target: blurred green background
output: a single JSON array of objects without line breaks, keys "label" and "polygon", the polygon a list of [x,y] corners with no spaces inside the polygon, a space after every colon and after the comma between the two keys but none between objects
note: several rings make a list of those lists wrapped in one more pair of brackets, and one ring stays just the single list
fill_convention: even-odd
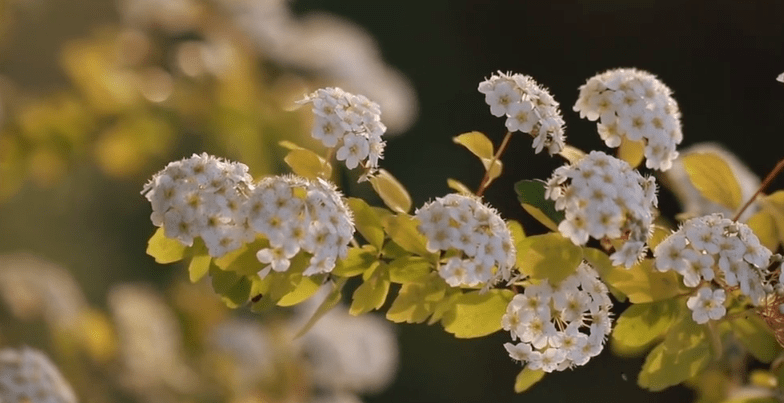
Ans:
[{"label": "blurred green background", "polygon": [[[248,163],[254,175],[283,171],[280,138],[308,145],[308,113],[282,111],[300,94],[324,85],[345,85],[356,92],[387,79],[387,86],[406,85],[414,92],[385,97],[399,103],[382,164],[409,189],[415,206],[450,192],[445,181],[451,176],[474,188],[482,177],[481,164],[450,139],[461,133],[478,129],[498,143],[504,133],[502,120],[493,117],[475,87],[496,70],[528,74],[547,87],[562,106],[568,142],[584,150],[605,149],[592,123],[571,112],[580,85],[595,74],[614,67],[635,67],[652,72],[671,88],[683,114],[684,146],[709,140],[724,144],[762,178],[784,154],[784,86],[774,80],[784,69],[784,2],[775,0],[665,1],[642,0],[516,1],[445,0],[382,2],[350,0],[249,1],[257,14],[229,5],[232,1],[200,1],[195,23],[158,3],[152,16],[133,13],[134,4],[154,1],[3,0],[0,53],[0,102],[3,107],[0,143],[0,253],[26,251],[66,267],[83,288],[90,304],[103,308],[111,285],[133,281],[153,282],[161,291],[186,274],[182,267],[157,265],[143,252],[152,230],[149,205],[139,193],[146,180],[171,160],[203,151]],[[436,326],[397,325],[401,359],[396,381],[384,392],[363,399],[368,402],[635,401],[689,401],[693,395],[683,387],[650,394],[634,384],[642,359],[619,359],[607,351],[582,368],[550,375],[525,395],[515,395],[511,389],[518,370],[501,346],[509,338],[504,332],[478,340],[456,340]],[[284,8],[299,22],[326,13],[343,17],[364,35],[371,59],[346,48],[343,37],[356,31],[325,36],[320,48],[332,64],[303,62],[270,36],[279,20],[257,18]],[[561,161],[532,153],[528,138],[515,137],[503,159],[505,172],[484,197],[506,217],[521,221],[529,234],[544,231],[518,207],[511,185],[519,179],[546,178]],[[180,56],[191,42],[229,43],[229,67],[199,66],[214,78],[193,73]],[[2,344],[25,343],[47,349],[41,326],[19,323],[4,313],[0,333]],[[350,196],[371,197],[371,192],[344,173],[341,187]],[[662,214],[671,218],[679,211],[675,199],[664,190],[660,196]],[[139,92],[130,98],[111,90],[127,77]],[[363,68],[370,60],[386,65],[371,71]],[[145,41],[125,32],[129,27],[145,34]],[[784,178],[778,178],[769,189],[784,189]],[[165,20],[167,15],[185,18],[185,24]],[[317,39],[320,25],[314,23],[309,28]],[[132,72],[107,78],[107,71]],[[349,75],[366,74],[361,81]]]}]

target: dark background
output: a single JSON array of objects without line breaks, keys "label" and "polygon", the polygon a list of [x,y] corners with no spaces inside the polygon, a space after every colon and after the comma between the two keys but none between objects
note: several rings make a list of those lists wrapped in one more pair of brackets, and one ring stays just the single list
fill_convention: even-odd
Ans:
[{"label": "dark background", "polygon": [[[416,205],[450,192],[445,179],[455,177],[474,189],[483,175],[480,163],[465,150],[451,142],[452,137],[471,130],[483,131],[498,145],[504,133],[503,120],[491,116],[482,96],[476,89],[479,82],[497,70],[528,74],[547,87],[561,104],[567,127],[567,142],[584,150],[607,150],[596,133],[595,123],[582,120],[572,109],[578,95],[577,88],[595,74],[615,67],[635,67],[655,74],[672,89],[682,112],[684,140],[681,147],[704,141],[718,141],[737,154],[761,178],[784,156],[784,85],[774,80],[784,69],[784,2],[778,0],[722,1],[595,0],[591,1],[528,1],[428,0],[416,1],[302,0],[291,3],[298,14],[318,10],[339,14],[367,29],[377,42],[384,59],[412,80],[420,101],[419,119],[408,132],[389,140],[383,165],[409,189]],[[456,340],[436,326],[400,325],[401,365],[397,381],[382,395],[365,399],[369,402],[642,401],[687,401],[693,398],[687,389],[675,388],[653,394],[636,387],[635,379],[643,359],[621,360],[606,352],[583,367],[550,375],[524,395],[515,395],[511,389],[519,367],[511,361],[501,345],[510,339],[504,332],[478,340]],[[18,21],[18,27],[5,49],[0,68],[25,86],[45,90],[62,84],[64,77],[55,64],[58,45],[66,38],[86,35],[98,25],[117,18],[114,3],[106,1],[55,0]],[[562,161],[531,152],[530,138],[515,135],[504,158],[505,174],[488,191],[485,198],[508,218],[520,220],[529,234],[545,231],[518,207],[511,185],[519,179],[546,178]],[[663,214],[671,217],[678,211],[675,201],[665,190],[660,196]],[[772,183],[770,190],[784,189],[784,177]]]}]

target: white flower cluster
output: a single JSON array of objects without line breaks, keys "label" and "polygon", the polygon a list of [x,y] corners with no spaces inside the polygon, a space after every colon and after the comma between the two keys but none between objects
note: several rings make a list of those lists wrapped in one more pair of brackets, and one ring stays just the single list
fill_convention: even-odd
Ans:
[{"label": "white flower cluster", "polygon": [[[716,282],[723,288],[737,288],[757,306],[763,304],[766,296],[766,280],[769,276],[768,268],[772,252],[762,245],[757,237],[747,225],[735,222],[718,214],[713,214],[688,220],[674,233],[659,244],[654,251],[656,269],[662,272],[672,270],[682,275],[684,285],[695,288],[704,282]],[[693,319],[699,323],[707,322],[706,318],[719,319],[726,311],[717,307],[724,302],[724,292],[710,291],[710,287],[703,287],[696,296],[689,299],[689,307],[693,312]]]},{"label": "white flower cluster", "polygon": [[565,146],[564,122],[559,109],[559,105],[546,89],[542,87],[533,79],[529,76],[521,74],[507,74],[500,72],[479,84],[478,90],[485,95],[485,101],[491,108],[491,113],[496,117],[506,116],[506,127],[511,132],[520,131],[534,136],[533,147],[537,154],[546,146],[550,155],[559,153]]},{"label": "white flower cluster", "polygon": [[642,141],[645,145],[646,167],[664,171],[670,168],[673,160],[679,155],[675,148],[683,139],[681,128],[679,107],[671,95],[672,91],[652,74],[636,69],[622,68],[608,71],[590,78],[580,89],[579,97],[573,109],[579,112],[581,117],[593,121],[600,120],[597,124],[599,134],[608,147],[619,147],[623,138],[633,141]]},{"label": "white flower cluster", "polygon": [[511,280],[511,270],[515,262],[516,251],[509,230],[504,221],[494,209],[485,205],[478,198],[457,194],[450,194],[425,205],[416,211],[415,217],[421,222],[417,229],[427,237],[427,249],[432,252],[445,251],[454,251],[458,253],[450,258],[439,269],[439,274],[452,286],[474,286],[494,283],[499,280]]},{"label": "white flower cluster", "polygon": [[351,213],[335,186],[322,179],[314,181],[292,175],[268,177],[254,184],[245,164],[228,162],[204,154],[171,163],[148,182],[142,191],[153,206],[152,223],[163,228],[167,237],[177,239],[189,247],[197,236],[202,238],[211,256],[220,257],[246,243],[254,241],[259,234],[269,241],[269,247],[258,251],[257,256],[260,262],[268,265],[258,273],[264,277],[270,270],[285,271],[290,267],[290,259],[303,250],[311,254],[310,266],[304,271],[305,276],[332,271],[338,257],[345,257],[354,229]]},{"label": "white flower cluster", "polygon": [[0,351],[0,402],[17,403],[76,403],[77,399],[72,389],[53,363],[42,352],[25,347],[19,350],[7,348]]},{"label": "white flower cluster", "polygon": [[380,110],[379,106],[362,95],[356,95],[346,92],[339,88],[326,88],[318,90],[297,103],[303,104],[311,102],[315,120],[311,136],[320,140],[324,146],[331,148],[337,147],[336,158],[341,161],[345,161],[347,167],[354,170],[359,164],[373,172],[378,166],[378,160],[382,158],[385,145],[382,136],[386,130],[385,126],[380,120]]},{"label": "white flower cluster", "polygon": [[250,196],[246,210],[249,228],[261,234],[269,241],[270,247],[259,250],[257,254],[259,261],[268,265],[258,273],[263,277],[272,270],[279,272],[286,271],[290,265],[290,259],[302,250],[311,254],[310,265],[305,270],[303,274],[307,276],[332,271],[338,258],[344,258],[347,253],[347,246],[353,236],[354,228],[351,212],[334,185],[324,180],[311,181],[304,178],[288,175],[264,178],[258,183]]},{"label": "white flower cluster", "polygon": [[512,358],[525,364],[530,369],[541,369],[546,372],[558,371],[586,364],[590,359],[602,351],[606,337],[611,331],[612,327],[610,310],[612,306],[607,287],[599,279],[595,270],[588,264],[584,262],[578,267],[576,272],[555,286],[546,281],[526,287],[524,293],[515,295],[502,318],[502,327],[511,333],[513,340],[520,340],[518,344],[506,343],[504,346]]},{"label": "white flower cluster", "polygon": [[623,265],[628,268],[634,265],[644,254],[654,218],[654,210],[657,205],[656,186],[654,177],[643,177],[625,162],[599,151],[593,151],[575,163],[557,168],[545,186],[545,197],[554,201],[556,209],[565,213],[565,218],[558,226],[560,233],[577,245],[584,245],[590,237],[597,239],[626,239],[625,243],[616,251],[610,257],[614,265]]},{"label": "white flower cluster", "polygon": [[252,241],[256,237],[245,224],[245,217],[240,207],[245,204],[249,192],[252,188],[252,178],[248,173],[248,167],[241,163],[225,161],[203,153],[179,161],[171,162],[145,185],[142,192],[150,202],[153,210],[150,218],[155,226],[163,226],[167,237],[177,239],[184,245],[191,246],[195,237],[201,237],[206,245],[211,256],[218,257],[238,248],[244,243]]}]

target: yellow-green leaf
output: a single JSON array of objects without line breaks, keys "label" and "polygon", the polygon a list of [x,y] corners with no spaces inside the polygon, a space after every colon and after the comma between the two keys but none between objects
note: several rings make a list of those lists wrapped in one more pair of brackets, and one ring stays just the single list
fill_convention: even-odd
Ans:
[{"label": "yellow-green leaf", "polygon": [[205,253],[192,257],[188,268],[189,278],[192,283],[196,283],[208,273],[209,269],[212,259],[208,254]]},{"label": "yellow-green leaf", "polygon": [[700,372],[710,361],[712,355],[704,325],[697,324],[691,319],[691,315],[682,315],[680,322],[676,323],[669,331],[663,342],[653,349],[646,358],[638,379],[639,385],[652,391],[659,391],[671,386],[684,382]]},{"label": "yellow-green leaf", "polygon": [[448,177],[447,182],[448,187],[462,194],[467,195],[472,195],[474,194],[467,186],[460,182],[454,179]]},{"label": "yellow-green leaf", "polygon": [[302,148],[290,150],[284,160],[291,168],[295,174],[311,179],[322,178],[329,178],[331,175],[331,165],[325,160],[314,152],[310,150]]},{"label": "yellow-green leaf", "polygon": [[236,272],[242,275],[251,276],[259,272],[265,265],[260,262],[255,254],[261,249],[269,247],[269,243],[266,239],[260,238],[250,244],[246,244],[235,250],[230,252],[219,258],[214,259],[214,264],[223,270]]},{"label": "yellow-green leaf", "polygon": [[770,250],[776,251],[780,242],[780,239],[775,219],[769,212],[764,209],[754,214],[747,220],[747,224],[758,238],[761,244]]},{"label": "yellow-green leaf", "polygon": [[427,240],[424,235],[420,233],[417,227],[419,224],[418,220],[413,217],[406,214],[399,214],[397,215],[388,217],[384,222],[384,227],[388,235],[394,242],[407,251],[422,256],[429,256],[434,255],[426,249]]},{"label": "yellow-green leaf", "polygon": [[370,269],[373,264],[378,261],[376,257],[377,250],[372,245],[365,245],[361,248],[348,248],[347,258],[338,260],[335,267],[330,274],[342,277],[352,277],[361,274]]},{"label": "yellow-green leaf", "polygon": [[[772,220],[775,225],[778,236],[778,241],[784,244],[784,190],[780,190],[770,195],[759,198],[759,202],[765,212],[771,216]],[[775,251],[775,248],[770,249]]]},{"label": "yellow-green leaf", "polygon": [[188,248],[176,239],[168,238],[165,236],[163,227],[159,227],[149,240],[146,253],[154,258],[157,263],[163,264],[176,262],[183,259],[185,256]]},{"label": "yellow-green leaf", "polygon": [[420,323],[425,321],[434,311],[439,302],[444,298],[447,287],[447,283],[434,272],[429,275],[424,283],[412,283],[404,284],[399,291],[397,296],[386,314],[386,318],[391,321],[397,323],[405,322],[410,323]]},{"label": "yellow-green leaf", "polygon": [[445,312],[441,321],[446,331],[453,334],[458,338],[473,338],[485,336],[502,329],[501,320],[506,311],[506,307],[514,294],[511,290],[494,289],[483,293],[478,290],[465,293],[456,298],[454,307],[450,310]]},{"label": "yellow-green leaf", "polygon": [[248,277],[229,271],[224,271],[214,266],[211,266],[209,272],[212,279],[212,285],[215,292],[221,295],[223,301],[228,307],[233,309],[242,305],[248,301],[250,297],[251,286],[251,282]]},{"label": "yellow-green leaf", "polygon": [[583,257],[583,252],[581,248],[573,244],[569,239],[565,238],[559,233],[548,233],[542,235],[538,235],[525,238],[521,243],[518,252],[518,267],[520,271],[536,279],[548,279],[551,284],[556,284],[575,272]]},{"label": "yellow-green leaf", "polygon": [[618,150],[618,158],[628,163],[633,168],[639,167],[644,157],[644,144],[640,141],[635,141],[629,140],[625,137],[622,137],[622,140]]},{"label": "yellow-green leaf", "polygon": [[563,212],[556,210],[554,201],[545,198],[545,192],[544,183],[532,180],[523,180],[516,183],[514,187],[523,208],[537,220],[551,230],[557,232],[557,226],[564,218]]},{"label": "yellow-green leaf", "polygon": [[728,208],[733,211],[738,209],[743,201],[740,187],[735,176],[726,161],[719,155],[712,153],[690,153],[682,157],[684,167],[692,183],[695,187],[705,198]]},{"label": "yellow-green leaf", "polygon": [[380,168],[376,175],[369,178],[372,187],[381,198],[384,203],[392,210],[399,213],[406,213],[411,210],[412,201],[407,191],[403,185],[387,171]]},{"label": "yellow-green leaf", "polygon": [[544,377],[545,373],[542,369],[534,370],[528,368],[524,368],[517,376],[515,382],[514,389],[516,393],[521,393],[527,390],[532,386],[538,382]]},{"label": "yellow-green leaf", "polygon": [[445,314],[453,309],[458,299],[462,296],[463,292],[458,288],[449,287],[446,290],[444,297],[436,304],[432,314],[426,323],[429,325],[435,324],[441,320]]},{"label": "yellow-green leaf", "polygon": [[507,226],[509,229],[513,239],[514,244],[516,245],[527,237],[522,226],[518,221],[512,220],[507,220]]},{"label": "yellow-green leaf", "polygon": [[396,259],[390,262],[387,266],[391,282],[402,284],[414,282],[420,282],[433,271],[433,264],[429,261],[421,257],[407,255]]},{"label": "yellow-green leaf", "polygon": [[483,133],[476,131],[460,134],[452,139],[457,144],[463,145],[465,147],[472,153],[481,159],[491,159],[494,153],[493,148],[494,148],[492,143]]},{"label": "yellow-green leaf", "polygon": [[564,145],[566,146],[558,153],[571,164],[575,164],[580,160],[586,155],[583,151],[579,149],[569,145]]},{"label": "yellow-green leaf", "polygon": [[372,310],[381,308],[386,300],[390,285],[389,271],[381,268],[374,271],[372,276],[362,283],[355,291],[352,297],[352,303],[349,310],[350,314],[356,316],[368,312]]},{"label": "yellow-green leaf", "polygon": [[612,332],[612,348],[614,353],[625,356],[635,356],[642,353],[655,341],[664,335],[676,319],[680,317],[685,306],[683,299],[668,299],[656,302],[637,304],[633,304],[624,311],[618,319]]},{"label": "yellow-green leaf", "polygon": [[295,305],[306,300],[315,294],[319,289],[322,283],[323,276],[302,276],[300,280],[293,290],[282,297],[277,303],[278,306],[286,307]]},{"label": "yellow-green leaf", "polygon": [[381,220],[375,212],[364,200],[356,198],[348,198],[347,202],[353,213],[355,226],[362,236],[372,245],[378,249],[382,249],[384,238],[384,232]]},{"label": "yellow-green leaf", "polygon": [[755,315],[748,318],[738,318],[729,322],[733,333],[738,341],[758,360],[764,363],[770,363],[782,352],[782,348],[778,343],[772,331],[760,317]]},{"label": "yellow-green leaf", "polygon": [[310,330],[317,322],[320,319],[340,302],[342,295],[342,289],[348,278],[342,278],[331,284],[332,288],[329,294],[325,298],[308,321],[303,327],[295,336],[295,338],[299,338]]},{"label": "yellow-green leaf", "polygon": [[629,269],[612,265],[604,253],[592,248],[583,248],[583,257],[589,261],[599,274],[601,278],[611,289],[616,289],[628,297],[630,302],[637,304],[667,299],[688,292],[674,271],[660,272],[653,268],[653,259],[646,259]]}]

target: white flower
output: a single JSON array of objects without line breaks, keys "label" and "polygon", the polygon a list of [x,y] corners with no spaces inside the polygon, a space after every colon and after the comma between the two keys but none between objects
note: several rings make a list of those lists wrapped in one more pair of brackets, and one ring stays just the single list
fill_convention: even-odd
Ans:
[{"label": "white flower", "polygon": [[245,164],[221,160],[206,153],[170,163],[144,186],[142,193],[151,203],[153,211],[151,218],[154,225],[163,226],[165,236],[177,239],[184,245],[191,246],[195,237],[201,237],[207,246],[209,254],[214,257],[219,257],[232,250],[239,248],[252,235],[248,232],[246,218],[241,212],[241,207],[247,199],[247,194],[254,186]]},{"label": "white flower", "polygon": [[530,369],[542,368],[546,372],[559,371],[584,364],[603,349],[604,342],[612,327],[610,312],[612,305],[607,288],[598,278],[596,271],[588,263],[582,263],[573,274],[552,287],[548,280],[526,286],[524,293],[515,295],[508,305],[502,320],[502,327],[510,333],[513,340],[521,340],[517,345],[506,343],[505,347],[512,358],[523,363]]},{"label": "white flower", "polygon": [[676,101],[671,96],[672,91],[652,74],[636,69],[621,68],[607,71],[591,78],[581,87],[578,99],[573,109],[579,112],[581,117],[597,122],[598,132],[608,147],[618,147],[624,137],[632,141],[642,141],[645,146],[646,167],[664,171],[672,167],[672,162],[678,155],[674,148],[682,141],[680,114]]},{"label": "white flower", "polygon": [[776,80],[780,82],[783,82],[784,84],[784,73],[781,73],[777,78]]},{"label": "white flower", "polygon": [[462,286],[491,285],[500,280],[510,281],[516,254],[509,229],[504,221],[495,210],[483,204],[478,198],[457,194],[450,194],[426,204],[416,211],[415,216],[419,222],[418,229],[427,239],[426,247],[430,252],[455,251],[459,254],[452,257],[440,267],[439,273],[451,286]]},{"label": "white flower", "polygon": [[730,287],[739,286],[740,292],[750,298],[755,306],[763,303],[765,293],[764,288],[770,283],[768,267],[773,253],[762,245],[757,237],[746,224],[734,222],[717,213],[691,219],[683,223],[680,229],[661,242],[654,251],[655,267],[660,271],[673,270],[684,276],[683,283],[688,287],[696,287],[703,281],[718,281]]},{"label": "white flower", "polygon": [[41,352],[28,347],[24,347],[18,350],[9,348],[0,350],[0,399],[4,402],[76,403],[77,399],[71,387],[54,364]]},{"label": "white flower", "polygon": [[717,320],[723,317],[726,313],[726,309],[723,305],[725,298],[725,293],[723,289],[711,290],[711,287],[703,287],[698,290],[697,295],[690,297],[687,301],[687,306],[692,312],[692,318],[696,323],[701,324],[708,322],[710,320]]},{"label": "white flower", "polygon": [[316,117],[312,131],[312,137],[321,140],[323,145],[330,148],[339,147],[336,156],[339,161],[346,161],[346,165],[350,170],[360,166],[368,170],[363,176],[374,174],[378,167],[378,160],[383,158],[384,143],[382,136],[386,130],[386,126],[380,121],[380,109],[378,105],[362,95],[356,95],[346,92],[339,88],[326,88],[320,89],[305,97],[299,104],[311,103]]},{"label": "white flower", "polygon": [[283,176],[267,177],[261,180],[250,195],[245,210],[250,227],[269,241],[271,248],[263,248],[257,252],[257,258],[262,263],[269,264],[259,274],[264,277],[270,270],[281,272],[289,269],[290,259],[301,252],[311,255],[311,264],[303,274],[310,275],[331,272],[337,259],[345,256],[347,245],[353,236],[354,230],[352,215],[342,197],[333,184],[321,179],[312,181],[298,176]]},{"label": "white flower", "polygon": [[547,147],[549,155],[557,154],[565,147],[564,122],[559,109],[559,105],[549,93],[529,76],[518,74],[510,74],[499,72],[479,84],[478,90],[485,95],[485,101],[491,108],[491,114],[498,117],[506,116],[505,125],[510,132],[518,131],[529,134],[534,138],[532,146],[537,154]]},{"label": "white flower", "polygon": [[594,151],[571,165],[566,165],[556,169],[546,186],[546,197],[555,201],[555,210],[564,210],[565,219],[558,224],[558,231],[577,245],[584,245],[590,237],[597,239],[618,239],[627,234],[625,243],[610,256],[614,264],[624,264],[627,268],[634,265],[643,255],[653,222],[654,208],[657,202],[655,181],[651,177],[645,178],[623,161],[600,152]]}]

